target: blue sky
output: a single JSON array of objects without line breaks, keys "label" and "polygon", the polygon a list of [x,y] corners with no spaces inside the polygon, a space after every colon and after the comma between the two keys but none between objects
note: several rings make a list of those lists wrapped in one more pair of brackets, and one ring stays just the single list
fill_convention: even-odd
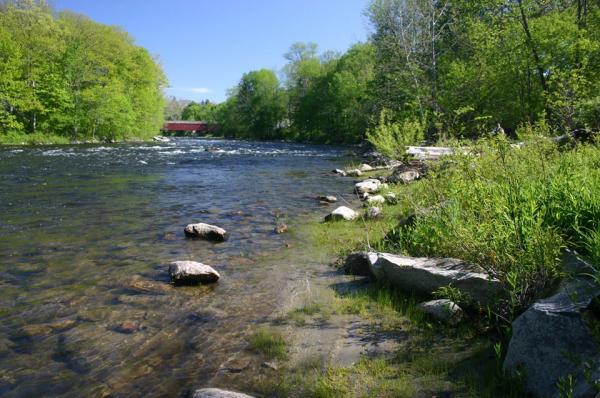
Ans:
[{"label": "blue sky", "polygon": [[158,57],[168,77],[170,85],[167,94],[195,100],[209,99],[218,103],[225,99],[227,89],[236,85],[243,73],[260,68],[279,69],[284,65],[283,55],[292,43],[299,41],[312,41],[318,44],[320,50],[345,51],[350,45],[367,39],[368,25],[363,13],[369,0],[54,0],[50,2],[58,10],[67,9],[86,15],[98,22],[121,26],[133,36],[136,42]]}]

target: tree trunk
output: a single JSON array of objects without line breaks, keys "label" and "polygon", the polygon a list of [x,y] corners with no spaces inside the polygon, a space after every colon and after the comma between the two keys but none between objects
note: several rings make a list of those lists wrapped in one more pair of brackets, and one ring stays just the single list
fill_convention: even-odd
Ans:
[{"label": "tree trunk", "polygon": [[522,25],[525,34],[527,43],[532,53],[536,66],[540,83],[544,92],[547,92],[548,90],[546,79],[539,55],[533,41],[531,33],[529,29],[528,21],[523,5],[522,0],[517,0],[520,12]]}]

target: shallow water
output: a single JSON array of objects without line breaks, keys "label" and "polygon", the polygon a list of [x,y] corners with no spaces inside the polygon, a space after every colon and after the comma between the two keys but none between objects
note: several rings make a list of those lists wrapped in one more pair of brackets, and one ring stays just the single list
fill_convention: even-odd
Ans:
[{"label": "shallow water", "polygon": [[[327,213],[314,196],[331,193],[352,200],[347,179],[330,177],[328,170],[344,165],[344,152],[332,148],[289,144],[180,139],[167,144],[134,144],[15,148],[0,148],[0,397],[78,396],[178,396],[188,389],[208,384],[221,364],[245,347],[249,331],[277,309],[304,265],[311,261],[310,250],[296,234],[275,235],[272,230],[279,220],[294,226]],[[224,277],[215,286],[173,288],[168,282],[167,263],[185,258],[213,265]],[[191,222],[214,223],[230,231],[230,240],[219,244],[185,238],[182,227]],[[136,331],[123,334],[123,322]]]}]

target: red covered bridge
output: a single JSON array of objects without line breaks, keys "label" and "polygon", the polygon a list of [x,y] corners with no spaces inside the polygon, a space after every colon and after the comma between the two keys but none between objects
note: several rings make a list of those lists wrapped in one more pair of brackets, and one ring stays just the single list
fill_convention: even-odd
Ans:
[{"label": "red covered bridge", "polygon": [[216,131],[217,125],[213,124],[203,121],[166,121],[161,131],[168,133],[190,133],[193,135],[201,133],[208,133]]}]

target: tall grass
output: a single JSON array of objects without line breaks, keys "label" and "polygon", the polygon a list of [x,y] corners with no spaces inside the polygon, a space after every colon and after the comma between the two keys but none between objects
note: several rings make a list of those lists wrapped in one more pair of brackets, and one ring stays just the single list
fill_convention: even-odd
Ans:
[{"label": "tall grass", "polygon": [[511,291],[512,307],[517,310],[539,295],[561,272],[559,260],[561,248],[568,246],[596,258],[600,257],[600,148],[596,145],[583,145],[573,149],[560,148],[550,140],[540,138],[522,148],[513,147],[503,136],[481,141],[470,149],[469,154],[459,154],[444,162],[432,167],[431,177],[424,185],[424,197],[433,211],[417,212],[416,223],[395,228],[386,236],[385,248],[415,255],[456,257],[479,264],[507,284]]}]

